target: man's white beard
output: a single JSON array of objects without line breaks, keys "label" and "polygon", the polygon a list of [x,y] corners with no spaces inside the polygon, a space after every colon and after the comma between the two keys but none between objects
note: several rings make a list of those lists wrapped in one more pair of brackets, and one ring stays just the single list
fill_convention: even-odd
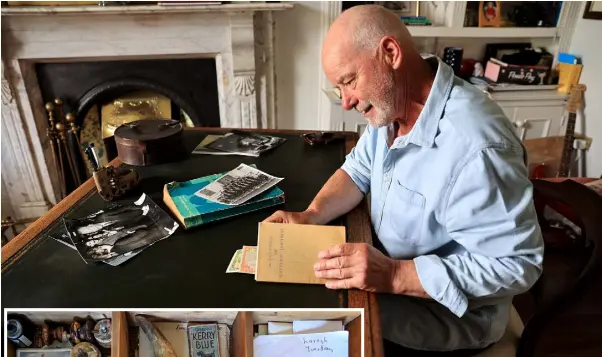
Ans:
[{"label": "man's white beard", "polygon": [[388,126],[392,121],[392,115],[388,115],[388,113],[383,112],[380,108],[373,104],[374,118],[368,118],[369,123],[372,127],[377,129],[383,127]]}]

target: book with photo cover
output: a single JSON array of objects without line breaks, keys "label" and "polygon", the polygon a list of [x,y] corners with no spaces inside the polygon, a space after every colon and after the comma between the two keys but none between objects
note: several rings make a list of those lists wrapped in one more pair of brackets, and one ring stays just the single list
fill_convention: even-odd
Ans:
[{"label": "book with photo cover", "polygon": [[241,204],[234,206],[218,203],[199,196],[194,194],[227,173],[221,173],[198,178],[183,182],[170,182],[164,186],[164,193],[163,200],[172,213],[176,216],[182,226],[186,229],[219,220],[243,214],[281,204],[285,202],[285,196],[283,191],[276,186],[274,186]]},{"label": "book with photo cover", "polygon": [[112,204],[93,214],[82,218],[69,218],[64,219],[66,229],[73,244],[86,263],[103,261],[127,255],[132,252],[145,248],[172,235],[180,225],[152,201],[145,193],[132,204],[124,205]]},{"label": "book with photo cover", "polygon": [[257,157],[263,153],[273,149],[278,146],[284,143],[287,139],[279,137],[263,134],[235,131],[216,139],[207,145],[206,148],[223,152],[226,152],[238,155]]}]

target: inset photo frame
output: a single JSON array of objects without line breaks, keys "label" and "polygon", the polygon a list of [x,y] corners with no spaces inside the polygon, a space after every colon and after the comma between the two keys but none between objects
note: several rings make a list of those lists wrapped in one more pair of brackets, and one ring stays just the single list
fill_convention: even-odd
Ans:
[{"label": "inset photo frame", "polygon": [[593,19],[602,20],[602,1],[588,1],[585,6],[585,10],[583,16],[583,18],[588,19]]}]

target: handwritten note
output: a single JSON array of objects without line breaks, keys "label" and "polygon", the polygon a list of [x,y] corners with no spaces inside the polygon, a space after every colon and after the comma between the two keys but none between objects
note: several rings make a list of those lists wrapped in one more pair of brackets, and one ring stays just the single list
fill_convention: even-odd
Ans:
[{"label": "handwritten note", "polygon": [[335,332],[295,335],[269,335],[259,336],[254,339],[254,357],[279,357],[283,356],[296,357],[348,357],[348,331],[339,331]]}]

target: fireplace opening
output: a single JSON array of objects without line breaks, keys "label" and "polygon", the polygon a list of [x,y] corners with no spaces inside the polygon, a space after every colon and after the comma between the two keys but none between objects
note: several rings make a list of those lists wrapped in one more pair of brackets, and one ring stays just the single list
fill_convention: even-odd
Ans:
[{"label": "fireplace opening", "polygon": [[118,155],[113,133],[119,125],[136,120],[149,118],[178,120],[185,126],[220,127],[216,64],[214,58],[198,59],[177,59],[52,63],[36,63],[36,72],[44,103],[53,103],[49,117],[49,135],[54,144],[51,148],[61,184],[62,195],[68,194],[93,174],[88,161],[84,159],[83,149],[90,144],[94,144],[101,163],[105,166]]}]

